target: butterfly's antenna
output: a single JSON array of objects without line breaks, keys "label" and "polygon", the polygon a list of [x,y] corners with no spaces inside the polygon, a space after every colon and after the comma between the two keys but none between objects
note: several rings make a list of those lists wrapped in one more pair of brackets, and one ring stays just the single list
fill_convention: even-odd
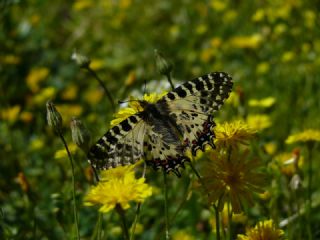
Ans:
[{"label": "butterfly's antenna", "polygon": [[146,87],[147,83],[146,85],[146,79],[144,82],[144,88],[143,95],[146,94],[147,90]]},{"label": "butterfly's antenna", "polygon": [[119,100],[118,103],[119,104],[121,104],[131,102],[140,101],[138,100],[133,99],[131,100],[127,100],[123,101]]}]

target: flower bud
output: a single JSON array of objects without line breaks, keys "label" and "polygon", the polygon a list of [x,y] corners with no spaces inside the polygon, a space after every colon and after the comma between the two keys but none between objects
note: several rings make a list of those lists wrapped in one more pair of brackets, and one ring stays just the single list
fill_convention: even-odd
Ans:
[{"label": "flower bud", "polygon": [[80,54],[75,51],[74,51],[72,55],[71,54],[71,59],[75,61],[80,67],[81,68],[89,68],[89,66],[91,62],[91,60],[86,56]]},{"label": "flower bud", "polygon": [[90,145],[91,135],[89,131],[83,124],[80,120],[73,117],[70,123],[70,124],[72,135],[73,142],[86,153],[88,152]]},{"label": "flower bud", "polygon": [[165,75],[169,75],[171,72],[173,68],[173,67],[172,63],[164,58],[162,54],[157,51],[159,50],[156,50],[154,51],[155,55],[155,59],[157,70],[158,70],[160,74]]},{"label": "flower bud", "polygon": [[48,125],[52,127],[56,133],[60,134],[62,131],[62,118],[60,114],[57,110],[54,105],[51,101],[49,101],[46,103],[47,113],[47,119]]}]

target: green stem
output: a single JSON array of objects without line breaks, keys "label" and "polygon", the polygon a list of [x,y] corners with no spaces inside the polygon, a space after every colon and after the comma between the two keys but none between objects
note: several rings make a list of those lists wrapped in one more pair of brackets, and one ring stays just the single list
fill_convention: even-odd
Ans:
[{"label": "green stem", "polygon": [[[142,203],[138,203],[137,207],[136,212],[135,218],[133,223],[130,236],[130,240],[134,240],[135,232],[137,223],[139,219],[141,206]],[[145,176],[146,170],[146,162],[144,162],[144,166],[142,174],[142,178],[146,177]]]},{"label": "green stem", "polygon": [[167,74],[166,75],[167,79],[170,84],[170,85],[173,91],[175,89],[174,85],[172,81],[171,74],[169,73]]},{"label": "green stem", "polygon": [[98,81],[100,85],[104,90],[110,102],[113,112],[115,112],[115,105],[111,94],[105,85],[99,77],[94,70],[91,69],[90,66],[87,66],[86,68],[89,73]]},{"label": "green stem", "polygon": [[307,230],[308,234],[308,238],[309,240],[313,239],[312,236],[311,221],[311,217],[312,199],[312,159],[312,155],[313,143],[309,143],[307,146],[308,152],[308,176],[307,195],[307,203],[306,201],[307,209],[307,216],[308,226]]},{"label": "green stem", "polygon": [[218,207],[214,204],[213,203],[213,207],[215,211],[215,215],[216,231],[216,240],[220,240],[220,222],[219,211]]},{"label": "green stem", "polygon": [[132,227],[131,231],[130,240],[134,240],[135,232],[137,223],[139,219],[140,211],[141,207],[141,203],[138,203],[135,217]]},{"label": "green stem", "polygon": [[229,202],[227,206],[228,216],[228,231],[229,239],[232,240],[232,213],[230,205],[230,204]]},{"label": "green stem", "polygon": [[80,240],[79,228],[78,224],[78,220],[77,207],[76,203],[75,188],[75,181],[74,166],[72,156],[70,152],[67,144],[62,134],[63,133],[59,133],[59,135],[63,143],[68,155],[68,159],[69,157],[72,173],[72,189],[73,203],[74,217],[75,225],[76,229],[77,239]]},{"label": "green stem", "polygon": [[116,209],[120,217],[122,224],[122,231],[123,229],[124,238],[125,240],[129,240],[129,233],[128,228],[125,217],[125,213],[121,206],[117,204]]},{"label": "green stem", "polygon": [[168,196],[167,179],[167,174],[164,170],[163,172],[164,184],[164,189],[165,201],[164,205],[165,209],[165,239],[168,240],[169,238],[169,223],[168,206]]},{"label": "green stem", "polygon": [[202,179],[200,175],[194,166],[191,160],[189,163],[191,168],[196,175],[205,192],[208,194],[209,194],[208,189],[207,189],[205,184]]},{"label": "green stem", "polygon": [[92,240],[97,239],[97,240],[101,240],[101,236],[102,222],[102,218],[103,214],[100,212],[99,211],[98,220],[95,227],[93,234],[91,238]]}]

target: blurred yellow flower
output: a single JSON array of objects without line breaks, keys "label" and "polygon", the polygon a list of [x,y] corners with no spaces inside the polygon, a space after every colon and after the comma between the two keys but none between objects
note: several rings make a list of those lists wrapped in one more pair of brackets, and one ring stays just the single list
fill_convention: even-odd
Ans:
[{"label": "blurred yellow flower", "polygon": [[64,121],[69,123],[72,117],[77,117],[81,115],[83,111],[83,107],[81,105],[73,104],[59,104],[61,105],[56,105],[56,107],[59,112],[64,120]]},{"label": "blurred yellow flower", "polygon": [[215,37],[210,40],[210,45],[215,48],[217,48],[221,46],[222,42],[221,38],[219,37]]},{"label": "blurred yellow flower", "polygon": [[26,83],[32,92],[36,92],[39,91],[40,87],[39,86],[40,82],[44,80],[49,74],[49,69],[45,67],[39,67],[31,69],[31,70],[26,78]]},{"label": "blurred yellow flower", "polygon": [[257,223],[257,225],[253,228],[246,230],[246,235],[240,234],[237,236],[237,240],[280,240],[284,239],[284,231],[276,227],[272,220],[268,220]]},{"label": "blurred yellow flower", "polygon": [[73,84],[69,86],[61,93],[61,98],[64,100],[73,100],[77,97],[78,91],[78,86],[77,86],[74,84]]},{"label": "blurred yellow flower", "polygon": [[277,37],[278,36],[282,34],[287,31],[288,28],[287,25],[283,24],[285,23],[279,23],[281,24],[277,24],[274,28],[274,33]]},{"label": "blurred yellow flower", "polygon": [[261,34],[255,33],[257,34],[255,34],[248,36],[238,36],[232,37],[229,41],[229,45],[230,43],[231,47],[238,48],[245,48],[254,49],[258,48],[261,44],[263,39]]},{"label": "blurred yellow flower", "polygon": [[126,9],[130,7],[132,3],[132,0],[120,0],[119,3],[119,7],[122,9]]},{"label": "blurred yellow flower", "polygon": [[2,109],[0,113],[1,113],[0,118],[7,121],[11,123],[13,123],[18,119],[20,111],[21,111],[21,106],[19,105],[15,105],[13,106],[8,108]]},{"label": "blurred yellow flower", "polygon": [[268,108],[274,105],[276,101],[277,100],[273,97],[266,97],[268,98],[258,99],[260,100],[256,99],[250,99],[248,105],[249,103],[249,106],[253,107],[257,107]]},{"label": "blurred yellow flower", "polygon": [[105,65],[105,61],[101,59],[91,59],[90,66],[91,69],[96,70],[102,69]]},{"label": "blurred yellow flower", "polygon": [[196,33],[200,35],[206,33],[208,29],[208,28],[205,24],[201,24],[197,26],[195,30]]},{"label": "blurred yellow flower", "polygon": [[288,52],[284,52],[282,56],[282,61],[284,62],[288,62],[292,61],[295,57],[295,53],[292,51],[286,51]]},{"label": "blurred yellow flower", "polygon": [[[68,155],[65,148],[64,148],[57,150],[55,153],[54,158],[57,159],[67,159],[68,157]],[[69,143],[68,146],[69,150],[72,154],[76,152],[77,148],[77,145],[74,143]]]},{"label": "blurred yellow flower", "polygon": [[305,22],[305,26],[309,28],[314,28],[316,23],[317,15],[314,11],[310,10],[306,10],[306,12],[305,10],[303,14],[304,16]]},{"label": "blurred yellow flower", "polygon": [[86,92],[85,91],[84,97],[86,101],[87,102],[92,105],[94,105],[98,104],[101,100],[103,98],[104,94],[103,90],[99,88],[93,88],[95,89],[91,89]]},{"label": "blurred yellow flower", "polygon": [[30,141],[30,145],[29,147],[31,151],[36,151],[42,149],[44,145],[44,140],[39,138],[35,138]]},{"label": "blurred yellow flower", "polygon": [[0,63],[12,65],[15,65],[20,63],[21,59],[19,56],[13,55],[5,55],[2,57],[0,57]]},{"label": "blurred yellow flower", "polygon": [[263,200],[269,200],[271,198],[271,194],[268,190],[266,191],[262,192],[264,193],[259,194],[259,197]]},{"label": "blurred yellow flower", "polygon": [[289,144],[295,143],[298,142],[307,142],[320,141],[320,130],[316,129],[307,129],[303,131],[302,132],[290,135],[286,140],[286,143]]},{"label": "blurred yellow flower", "polygon": [[218,12],[220,12],[226,9],[227,5],[226,1],[218,0],[211,0],[211,3],[210,4],[212,8]]},{"label": "blurred yellow flower", "polygon": [[263,20],[265,16],[265,10],[263,9],[257,9],[257,10],[252,17],[252,21],[255,22],[259,22]]},{"label": "blurred yellow flower", "polygon": [[172,235],[172,240],[195,240],[195,238],[191,235],[185,231],[184,230],[180,230],[176,232]]},{"label": "blurred yellow flower", "polygon": [[261,75],[266,73],[270,70],[270,66],[268,62],[262,62],[258,64],[256,68],[256,70],[257,74],[261,74]]},{"label": "blurred yellow flower", "polygon": [[220,151],[212,152],[211,160],[209,161],[204,170],[204,181],[208,190],[209,200],[213,203],[219,201],[219,210],[222,211],[224,204],[229,202],[232,207],[232,212],[237,213],[241,213],[243,203],[248,203],[249,205],[253,205],[253,192],[263,192],[262,188],[265,184],[265,175],[259,172],[258,169],[261,165],[258,160],[248,160],[248,151],[241,153],[236,149],[228,153]]},{"label": "blurred yellow flower", "polygon": [[280,171],[284,174],[288,176],[293,176],[293,174],[297,173],[298,169],[302,167],[304,162],[304,160],[303,156],[300,155],[300,151],[299,149],[295,149],[290,153],[282,153],[275,156],[274,158],[278,167],[280,168]]},{"label": "blurred yellow flower", "polygon": [[[143,110],[139,102],[140,101],[136,99],[131,97],[129,100],[129,107],[124,108],[119,110],[116,114],[114,114],[115,117],[116,118],[111,121],[111,126],[114,126],[118,124],[130,116],[135,114]],[[166,94],[168,94],[165,92],[161,94],[152,93],[150,94],[144,94],[143,99],[144,100],[150,103],[154,103],[158,101],[160,99]]]},{"label": "blurred yellow flower", "polygon": [[276,153],[277,149],[277,145],[273,142],[269,142],[269,143],[264,144],[263,149],[264,147],[265,152],[270,155],[272,155]]},{"label": "blurred yellow flower", "polygon": [[222,124],[218,124],[215,129],[216,138],[215,143],[219,148],[226,148],[230,147],[234,148],[241,144],[247,145],[247,141],[253,138],[254,138],[256,131],[249,127],[247,124],[240,120],[235,120],[237,121],[229,122],[231,123],[226,122]]},{"label": "blurred yellow flower", "polygon": [[134,171],[132,166],[121,166],[116,168],[103,171],[101,179],[96,186],[92,187],[85,197],[84,201],[86,206],[99,205],[101,206],[99,211],[104,212],[108,212],[113,209],[117,206],[121,206],[122,209],[128,209],[130,206],[129,202],[133,201],[142,203],[144,200],[152,195],[152,187],[145,183],[145,178],[136,179]]},{"label": "blurred yellow flower", "polygon": [[38,105],[42,105],[48,101],[48,100],[53,99],[56,94],[56,89],[53,87],[47,87],[43,89],[42,88],[40,92],[33,97],[32,102],[34,104]]},{"label": "blurred yellow flower", "polygon": [[21,111],[20,118],[21,120],[26,123],[30,123],[32,121],[33,117],[33,116],[32,112],[27,111],[23,111],[22,113]]},{"label": "blurred yellow flower", "polygon": [[[220,215],[221,219],[220,221],[221,221],[222,228],[228,228],[229,217],[228,214],[228,207],[232,208],[230,207],[232,206],[228,203],[225,203],[222,211]],[[240,213],[238,213],[232,214],[231,219],[232,223],[240,223],[245,224],[247,221],[248,217],[242,212]],[[216,231],[216,218],[214,217],[212,218],[210,218],[210,223],[215,233]]]},{"label": "blurred yellow flower", "polygon": [[233,22],[236,18],[237,19],[238,14],[237,11],[233,10],[229,10],[225,12],[224,17],[224,21],[227,23]]},{"label": "blurred yellow flower", "polygon": [[229,104],[233,106],[234,107],[238,107],[240,104],[240,97],[238,93],[236,92],[231,92],[228,99],[226,100],[226,104]]},{"label": "blurred yellow flower", "polygon": [[131,86],[136,80],[136,72],[134,71],[130,71],[126,79],[125,84],[127,86]]},{"label": "blurred yellow flower", "polygon": [[255,131],[260,131],[271,126],[272,123],[270,118],[268,115],[264,114],[258,114],[254,115],[248,115],[246,121],[247,125],[251,127],[251,128],[257,130]]},{"label": "blurred yellow flower", "polygon": [[93,1],[89,0],[78,0],[74,2],[72,8],[77,11],[78,11],[91,7],[93,5]]}]

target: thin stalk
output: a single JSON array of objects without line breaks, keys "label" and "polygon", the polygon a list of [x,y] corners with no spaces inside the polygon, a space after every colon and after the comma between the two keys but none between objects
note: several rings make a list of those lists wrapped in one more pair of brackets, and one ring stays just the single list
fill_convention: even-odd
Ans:
[{"label": "thin stalk", "polygon": [[220,240],[220,221],[219,210],[218,208],[214,203],[213,206],[215,212],[215,216],[216,230],[216,240]]},{"label": "thin stalk", "polygon": [[164,170],[163,172],[164,184],[164,189],[165,201],[164,205],[165,209],[165,239],[168,240],[169,238],[169,223],[168,206],[168,196],[167,179],[167,174]]},{"label": "thin stalk", "polygon": [[91,238],[93,240],[98,239],[96,240],[101,240],[101,234],[102,222],[102,218],[103,214],[100,212],[99,211],[98,220],[95,227],[93,234]]},{"label": "thin stalk", "polygon": [[88,66],[84,69],[88,69],[86,70],[98,81],[100,85],[104,90],[110,102],[113,112],[115,112],[115,105],[111,94],[105,85],[96,73],[95,71],[90,68],[90,66]]},{"label": "thin stalk", "polygon": [[169,73],[167,74],[166,75],[167,79],[173,91],[175,89],[174,85],[172,81],[171,74]]},{"label": "thin stalk", "polygon": [[[137,223],[139,219],[141,206],[141,203],[138,203],[137,207],[136,212],[135,218],[133,223],[130,236],[130,240],[134,240],[134,237]],[[146,170],[146,162],[144,162],[144,168],[142,174],[142,178],[146,177],[145,176]]]},{"label": "thin stalk", "polygon": [[307,200],[306,204],[307,208],[307,216],[308,226],[307,230],[308,234],[308,238],[309,240],[313,239],[312,236],[311,221],[311,217],[312,199],[312,159],[312,155],[313,143],[308,143],[307,147],[308,151],[308,172],[308,176],[307,195]]},{"label": "thin stalk", "polygon": [[138,203],[135,217],[132,227],[130,236],[130,240],[134,240],[135,232],[137,223],[139,219],[140,211],[141,207],[141,203]]},{"label": "thin stalk", "polygon": [[74,217],[75,225],[76,229],[77,239],[80,240],[79,228],[78,223],[78,218],[77,209],[75,193],[75,181],[74,166],[72,156],[70,152],[67,144],[62,134],[63,133],[59,133],[59,136],[61,139],[67,152],[71,167],[72,173],[72,189],[73,203]]},{"label": "thin stalk", "polygon": [[117,204],[116,209],[120,217],[122,225],[123,235],[124,233],[124,238],[125,240],[129,240],[130,238],[129,239],[129,234],[128,227],[126,222],[125,213],[121,206]]},{"label": "thin stalk", "polygon": [[227,206],[228,218],[228,232],[229,240],[232,240],[232,213],[231,208],[229,202]]},{"label": "thin stalk", "polygon": [[206,187],[206,186],[203,181],[200,175],[196,169],[191,161],[189,163],[191,168],[196,175],[204,190],[207,194],[209,193],[207,188]]}]

